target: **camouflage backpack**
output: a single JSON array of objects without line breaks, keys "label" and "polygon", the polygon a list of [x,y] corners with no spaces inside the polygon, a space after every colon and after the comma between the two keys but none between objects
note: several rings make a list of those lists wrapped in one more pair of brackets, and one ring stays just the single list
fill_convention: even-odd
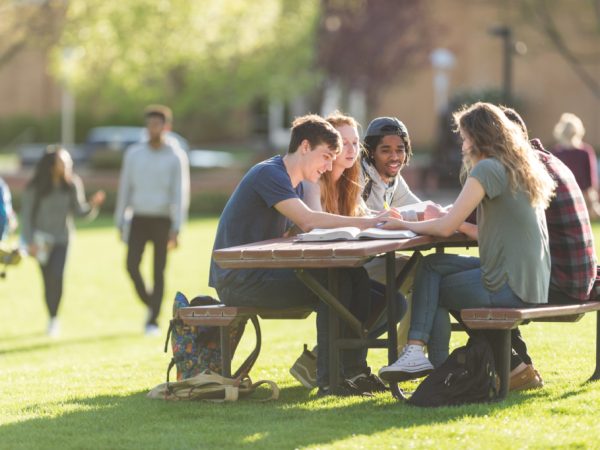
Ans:
[{"label": "camouflage backpack", "polygon": [[[182,292],[176,292],[173,308],[173,318],[170,323],[164,348],[165,354],[168,350],[168,343],[171,338],[173,356],[167,370],[167,382],[169,382],[169,374],[174,365],[177,369],[177,381],[188,379],[208,370],[218,374],[222,373],[221,361],[220,334],[219,326],[194,326],[184,324],[182,320],[177,317],[177,310],[184,307],[195,306],[218,305],[219,301],[209,296],[196,296],[190,303]],[[254,364],[260,352],[261,340],[260,326],[256,317],[250,317],[256,331],[256,346],[232,377],[237,378],[246,376]],[[232,358],[246,326],[247,319],[243,318],[228,327],[230,335],[231,346],[230,350]]]}]

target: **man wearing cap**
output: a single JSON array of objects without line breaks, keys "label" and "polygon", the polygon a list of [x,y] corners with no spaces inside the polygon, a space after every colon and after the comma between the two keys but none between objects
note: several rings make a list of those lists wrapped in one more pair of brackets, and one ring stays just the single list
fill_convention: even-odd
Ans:
[{"label": "man wearing cap", "polygon": [[[419,198],[412,192],[400,173],[402,168],[407,165],[412,155],[410,139],[406,126],[395,117],[379,117],[372,120],[367,128],[363,143],[365,151],[361,159],[361,183],[363,187],[362,198],[368,208],[373,211],[380,211],[394,207],[399,207],[421,202]],[[384,258],[375,258],[364,266],[371,279],[384,283],[386,282],[386,266]],[[407,311],[398,326],[398,340],[400,347],[406,343],[410,323],[411,299],[407,297]],[[396,276],[401,271],[408,258],[403,255],[398,254],[396,258]],[[401,213],[406,220],[418,220],[417,214],[410,211]]]},{"label": "man wearing cap", "polygon": [[362,198],[370,210],[379,211],[393,207],[397,207],[420,202],[419,198],[412,192],[400,174],[401,169],[408,164],[412,155],[410,140],[406,126],[395,117],[378,117],[369,124],[364,139],[364,145],[366,152],[361,161],[362,175],[361,180],[363,188]]}]

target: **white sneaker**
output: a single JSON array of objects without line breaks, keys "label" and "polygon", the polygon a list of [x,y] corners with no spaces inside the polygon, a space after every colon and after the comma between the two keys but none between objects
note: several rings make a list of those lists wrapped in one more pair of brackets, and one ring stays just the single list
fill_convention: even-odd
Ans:
[{"label": "white sneaker", "polygon": [[47,332],[47,336],[51,338],[57,338],[60,333],[60,325],[58,321],[57,317],[51,317],[48,323]]},{"label": "white sneaker", "polygon": [[161,332],[160,333],[160,329],[157,325],[151,324],[146,324],[144,332],[146,336],[154,337],[159,336],[160,336]]},{"label": "white sneaker", "polygon": [[424,354],[423,346],[417,345],[406,345],[397,361],[390,365],[380,369],[379,373],[379,377],[389,383],[398,382],[411,379],[423,377],[433,371],[434,367]]}]

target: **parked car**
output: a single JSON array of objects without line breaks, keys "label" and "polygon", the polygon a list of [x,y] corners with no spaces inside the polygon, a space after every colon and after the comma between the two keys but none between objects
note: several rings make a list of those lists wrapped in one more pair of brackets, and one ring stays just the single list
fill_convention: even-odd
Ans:
[{"label": "parked car", "polygon": [[[103,126],[90,129],[84,146],[86,158],[93,167],[102,168],[114,168],[120,166],[125,151],[130,145],[147,139],[147,131],[145,127],[125,126]],[[166,134],[168,139],[174,139],[184,151],[189,152],[189,145],[187,140],[177,133],[170,131]]]}]

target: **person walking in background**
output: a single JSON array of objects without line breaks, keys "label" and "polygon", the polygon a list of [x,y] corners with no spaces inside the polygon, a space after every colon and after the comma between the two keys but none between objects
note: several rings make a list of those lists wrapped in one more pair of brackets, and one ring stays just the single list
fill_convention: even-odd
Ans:
[{"label": "person walking in background", "polygon": [[80,178],[72,172],[72,160],[68,152],[60,146],[49,146],[37,164],[34,173],[23,194],[21,219],[22,229],[22,238],[29,254],[38,260],[43,276],[45,299],[49,314],[48,335],[55,338],[60,332],[57,316],[59,306],[63,291],[63,276],[70,239],[74,229],[73,216],[86,216],[91,220],[97,215],[98,209],[105,199],[105,193],[101,191],[96,192],[87,204],[83,184]]},{"label": "person walking in background", "polygon": [[[167,249],[177,247],[180,229],[187,216],[189,201],[189,166],[187,156],[174,139],[169,139],[166,133],[171,128],[172,112],[167,106],[153,105],[146,108],[144,116],[149,140],[132,145],[126,152],[121,173],[115,213],[115,220],[123,240],[128,245],[126,266],[138,296],[148,309],[144,330],[147,335],[159,335],[158,320],[164,292],[164,275],[167,259]],[[152,242],[154,251],[153,266],[153,287],[149,290],[140,271],[140,264],[147,241]]]},{"label": "person walking in background", "polygon": [[588,144],[582,141],[585,134],[585,129],[580,118],[571,113],[563,113],[555,127],[553,134],[558,143],[552,148],[552,153],[559,159],[572,171],[579,186],[584,195],[591,220],[600,218],[600,204],[598,198],[598,193],[597,158],[593,148]]}]

